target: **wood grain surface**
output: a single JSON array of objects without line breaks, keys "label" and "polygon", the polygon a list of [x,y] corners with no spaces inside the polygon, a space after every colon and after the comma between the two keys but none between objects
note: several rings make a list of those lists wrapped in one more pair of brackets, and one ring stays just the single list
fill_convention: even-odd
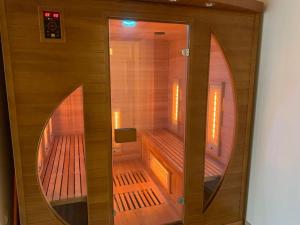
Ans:
[{"label": "wood grain surface", "polygon": [[[108,31],[108,17],[132,18],[156,21],[190,23],[190,52],[187,91],[185,169],[185,201],[184,224],[221,225],[244,219],[247,188],[250,138],[252,126],[253,97],[255,84],[257,52],[259,40],[261,14],[253,12],[207,9],[199,7],[176,6],[132,1],[115,1],[43,0],[39,1],[29,0],[1,0],[1,37],[3,42],[6,82],[9,103],[14,152],[21,221],[22,225],[57,225],[63,223],[51,209],[42,194],[37,175],[37,156],[38,144],[44,127],[54,110],[64,98],[81,85],[83,86],[87,184],[89,221],[89,225],[113,224],[112,212],[113,206],[111,157],[111,116],[110,93]],[[205,147],[206,115],[209,62],[210,40],[212,30],[222,46],[232,71],[237,99],[237,125],[233,153],[223,181],[208,209],[203,214],[204,151]],[[64,19],[66,43],[40,43],[38,6],[60,8],[64,9]]]}]

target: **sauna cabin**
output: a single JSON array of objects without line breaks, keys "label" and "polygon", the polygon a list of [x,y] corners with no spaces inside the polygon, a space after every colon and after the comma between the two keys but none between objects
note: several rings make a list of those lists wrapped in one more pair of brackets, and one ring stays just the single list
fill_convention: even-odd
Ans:
[{"label": "sauna cabin", "polygon": [[255,91],[257,55],[259,50],[260,30],[263,4],[254,0],[229,1],[217,0],[212,2],[183,0],[173,1],[74,1],[9,1],[1,0],[1,35],[3,47],[7,93],[9,100],[17,186],[21,225],[60,224],[77,225],[165,225],[169,224],[202,225],[244,225],[247,192],[253,106]]}]

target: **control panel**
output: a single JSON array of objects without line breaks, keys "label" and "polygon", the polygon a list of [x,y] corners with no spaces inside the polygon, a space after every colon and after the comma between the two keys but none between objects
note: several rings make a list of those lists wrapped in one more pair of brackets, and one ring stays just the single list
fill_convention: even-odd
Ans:
[{"label": "control panel", "polygon": [[40,30],[40,38],[41,42],[63,42],[65,41],[64,32],[63,15],[63,11],[61,9],[43,8],[39,8],[39,12]]}]

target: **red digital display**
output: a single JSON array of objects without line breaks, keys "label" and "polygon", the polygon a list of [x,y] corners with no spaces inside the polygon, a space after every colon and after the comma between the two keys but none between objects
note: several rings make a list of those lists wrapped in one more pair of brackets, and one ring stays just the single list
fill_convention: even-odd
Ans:
[{"label": "red digital display", "polygon": [[44,18],[44,28],[45,38],[50,39],[61,39],[62,37],[61,32],[62,34],[61,29],[60,12],[45,11],[43,12]]},{"label": "red digital display", "polygon": [[53,16],[55,18],[59,18],[59,13],[54,13]]}]

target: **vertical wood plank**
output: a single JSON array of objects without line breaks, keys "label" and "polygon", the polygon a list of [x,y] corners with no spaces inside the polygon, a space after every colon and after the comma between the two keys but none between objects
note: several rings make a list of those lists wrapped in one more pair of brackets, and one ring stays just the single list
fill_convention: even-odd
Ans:
[{"label": "vertical wood plank", "polygon": [[64,163],[63,176],[61,191],[61,199],[66,199],[68,196],[68,188],[69,172],[70,154],[70,140],[68,140],[68,145],[66,146]]},{"label": "vertical wood plank", "polygon": [[63,137],[64,141],[64,143],[61,149],[60,157],[59,157],[58,161],[58,165],[55,182],[54,188],[53,201],[58,200],[59,200],[61,195],[62,179],[63,181],[64,162],[66,154],[66,147],[67,149],[69,144],[68,141],[68,137]]},{"label": "vertical wood plank", "polygon": [[75,194],[75,161],[75,149],[74,142],[71,142],[70,147],[70,155],[69,166],[69,170],[68,193],[68,198],[73,198]]},{"label": "vertical wood plank", "polygon": [[[77,136],[72,136],[72,138],[71,140],[73,144],[75,152],[75,196],[83,196],[85,195],[82,195],[81,186],[81,176],[80,159],[80,155],[78,143]],[[82,169],[84,170],[85,173],[85,165]]]}]

